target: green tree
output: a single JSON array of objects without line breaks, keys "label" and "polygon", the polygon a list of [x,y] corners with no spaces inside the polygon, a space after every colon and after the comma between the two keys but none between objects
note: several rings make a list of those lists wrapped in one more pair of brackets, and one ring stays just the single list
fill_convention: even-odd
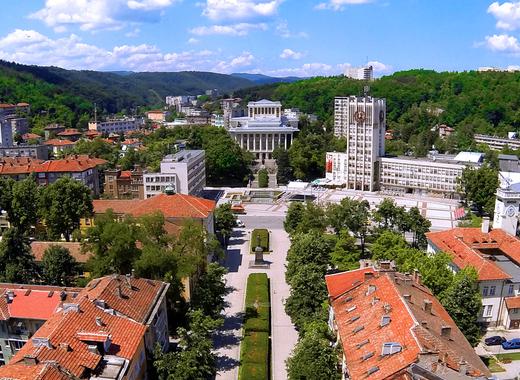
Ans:
[{"label": "green tree", "polygon": [[426,248],[427,243],[425,234],[428,232],[431,226],[431,222],[429,220],[422,216],[418,208],[413,206],[408,212],[407,218],[410,222],[410,230],[413,235],[413,241],[412,246],[420,248]]},{"label": "green tree", "polygon": [[481,216],[484,213],[491,215],[493,214],[496,191],[499,185],[498,171],[487,165],[483,165],[477,169],[470,167],[465,168],[462,173],[462,176],[458,179],[459,191],[461,191],[463,198],[467,203],[475,206]]},{"label": "green tree", "polygon": [[288,151],[279,147],[273,151],[273,156],[276,160],[277,168],[277,180],[278,184],[286,184],[291,181],[294,177],[293,176],[293,172],[292,168],[290,164],[290,159]]},{"label": "green tree", "polygon": [[329,224],[334,230],[338,234],[345,229],[351,232],[356,238],[360,239],[361,245],[361,255],[364,256],[365,244],[365,240],[369,230],[370,219],[370,204],[365,200],[359,201],[346,197],[341,200],[339,204],[330,204],[327,208],[327,215]]},{"label": "green tree", "polygon": [[46,249],[43,256],[41,265],[42,267],[42,276],[46,284],[60,286],[68,286],[72,285],[74,276],[77,274],[77,261],[71,256],[70,252],[67,248],[57,245],[52,245]]},{"label": "green tree", "polygon": [[210,263],[205,272],[199,279],[191,300],[191,304],[192,308],[201,310],[206,315],[216,319],[218,318],[225,305],[224,301],[224,297],[226,293],[226,285],[224,276],[228,272],[225,268],[215,263]]},{"label": "green tree", "polygon": [[460,271],[456,274],[452,283],[441,295],[441,302],[454,321],[470,343],[474,346],[480,341],[480,330],[477,321],[482,308],[481,297],[478,286],[478,275],[475,269],[471,267],[467,267]]},{"label": "green tree", "polygon": [[327,298],[327,291],[324,279],[325,273],[325,267],[312,263],[308,263],[298,267],[297,271],[291,276],[291,288],[289,297],[286,299],[285,308],[293,323],[298,329],[302,329],[306,323],[318,319],[326,320],[326,314],[324,311],[323,304]]},{"label": "green tree", "polygon": [[295,232],[302,218],[304,210],[304,205],[300,202],[292,202],[289,206],[287,212],[286,217],[284,221],[284,227],[285,231],[291,234]]},{"label": "green tree", "polygon": [[0,243],[0,279],[2,282],[19,283],[26,283],[33,282],[36,277],[36,266],[34,262],[34,258],[31,253],[29,242],[23,231],[15,227],[7,229],[2,235]]},{"label": "green tree", "polygon": [[338,369],[338,354],[332,345],[327,329],[327,325],[322,322],[313,322],[306,326],[304,334],[299,340],[286,363],[289,380],[336,380],[341,378]]},{"label": "green tree", "polygon": [[320,271],[324,274],[328,265],[330,264],[330,255],[336,242],[335,237],[326,235],[316,231],[311,231],[311,232],[304,234],[303,233],[297,234],[292,238],[291,245],[287,255],[286,281],[291,285],[292,278],[299,270],[302,266],[309,264],[314,264],[323,269]]},{"label": "green tree", "polygon": [[15,181],[11,178],[0,177],[0,209],[6,212],[9,218],[12,217],[13,212],[12,209],[12,188],[15,183]]},{"label": "green tree", "polygon": [[191,380],[208,379],[216,374],[216,358],[213,352],[213,345],[212,336],[216,328],[220,327],[222,320],[213,320],[211,317],[205,316],[203,312],[199,310],[195,310],[189,314],[189,330],[182,328],[177,328],[177,334],[179,337],[179,347],[177,351],[164,353],[157,347],[154,354],[154,366],[160,380]]},{"label": "green tree", "polygon": [[258,185],[260,188],[264,188],[268,187],[269,183],[269,175],[267,169],[260,169],[258,173]]},{"label": "green tree", "polygon": [[11,197],[11,214],[8,215],[10,223],[17,227],[22,231],[27,233],[29,231],[30,227],[36,225],[38,212],[39,196],[38,186],[33,176],[29,176],[23,180],[13,183],[11,189],[12,193]]},{"label": "green tree", "polygon": [[132,217],[127,217],[123,220],[119,221],[116,215],[109,209],[107,213],[97,216],[94,221],[94,226],[87,230],[86,237],[82,244],[82,248],[86,251],[94,253],[87,263],[87,267],[94,277],[97,277],[113,273],[126,274],[130,273],[133,267],[133,263],[140,255],[140,251],[136,245],[136,237],[139,236],[139,228]]},{"label": "green tree", "polygon": [[215,222],[215,231],[222,236],[224,240],[225,245],[228,237],[232,235],[233,229],[236,225],[236,218],[231,209],[231,203],[226,203],[217,207],[214,214]]},{"label": "green tree", "polygon": [[402,235],[392,231],[386,231],[382,232],[375,241],[371,244],[370,248],[371,256],[373,260],[390,260],[397,259],[399,251],[400,251],[409,247],[405,239]]},{"label": "green tree", "polygon": [[331,254],[331,262],[337,269],[342,270],[350,270],[359,268],[360,251],[356,244],[356,239],[352,236],[346,230],[342,230],[339,235],[333,250]]},{"label": "green tree", "polygon": [[39,209],[41,216],[44,220],[49,234],[52,238],[58,239],[63,235],[67,241],[69,241],[73,231],[79,228],[81,218],[92,214],[93,208],[90,190],[80,182],[68,177],[62,177],[55,182],[43,188],[41,192]]},{"label": "green tree", "polygon": [[382,202],[379,204],[374,212],[374,217],[375,221],[379,222],[380,227],[384,229],[392,229],[396,226],[396,221],[397,211],[398,207],[393,199],[389,198],[384,198]]}]

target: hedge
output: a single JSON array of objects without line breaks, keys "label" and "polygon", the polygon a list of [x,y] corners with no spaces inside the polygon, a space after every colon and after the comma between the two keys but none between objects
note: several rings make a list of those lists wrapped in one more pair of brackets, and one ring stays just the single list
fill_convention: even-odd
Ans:
[{"label": "hedge", "polygon": [[270,318],[269,281],[266,273],[255,273],[249,275],[247,283],[246,292],[244,326],[244,337],[241,343],[241,364],[239,372],[239,380],[264,380],[270,378],[269,370]]},{"label": "hedge", "polygon": [[260,238],[260,245],[263,249],[264,253],[270,252],[269,251],[269,231],[266,229],[255,229],[252,231],[250,243],[251,251],[253,254],[255,251],[255,249],[258,245],[258,235]]}]

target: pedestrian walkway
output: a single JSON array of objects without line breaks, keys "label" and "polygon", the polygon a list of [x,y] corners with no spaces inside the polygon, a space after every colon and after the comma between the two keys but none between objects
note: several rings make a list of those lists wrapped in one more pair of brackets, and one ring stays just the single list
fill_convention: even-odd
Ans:
[{"label": "pedestrian walkway", "polygon": [[288,316],[285,312],[283,303],[289,295],[289,287],[285,282],[285,264],[287,251],[290,245],[289,237],[283,229],[272,229],[270,239],[272,253],[264,256],[265,260],[272,262],[268,270],[250,269],[248,263],[255,257],[249,253],[249,242],[250,230],[235,230],[230,240],[225,261],[225,265],[229,272],[226,276],[226,282],[230,291],[225,298],[227,305],[224,311],[224,325],[217,333],[215,337],[215,346],[218,359],[218,371],[216,379],[223,380],[236,380],[238,376],[238,371],[240,356],[240,343],[242,335],[242,328],[246,282],[249,274],[263,272],[267,273],[270,280],[271,297],[272,351],[272,380],[285,380],[287,376],[285,362],[297,341],[298,335]]}]

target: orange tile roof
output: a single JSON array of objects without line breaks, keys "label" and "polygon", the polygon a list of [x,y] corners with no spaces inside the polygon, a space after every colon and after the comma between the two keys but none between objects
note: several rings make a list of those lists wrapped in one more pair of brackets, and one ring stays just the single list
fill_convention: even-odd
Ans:
[{"label": "orange tile roof", "polygon": [[515,296],[517,297],[506,297],[505,300],[506,305],[507,309],[520,309],[520,296]]},{"label": "orange tile roof", "polygon": [[[55,314],[35,333],[30,342],[24,345],[20,351],[12,358],[10,363],[18,363],[23,362],[24,356],[28,355],[36,358],[38,362],[54,361],[77,377],[81,377],[86,369],[94,370],[102,359],[102,355],[88,351],[88,344],[77,336],[77,332],[86,332],[96,334],[105,333],[111,336],[111,344],[107,354],[114,355],[127,359],[132,359],[143,341],[146,330],[146,326],[123,317],[107,313],[85,298],[78,300],[79,312],[72,310],[63,310]],[[48,338],[51,348],[35,345],[35,338]],[[65,347],[59,344],[67,344]],[[101,325],[97,324],[100,319]]]},{"label": "orange tile roof", "polygon": [[93,280],[85,287],[81,294],[91,301],[100,300],[104,301],[108,308],[113,309],[122,314],[140,323],[146,323],[155,304],[153,300],[158,298],[165,288],[164,283],[147,279],[137,278],[119,275],[113,275]]},{"label": "orange tile roof", "polygon": [[494,262],[484,257],[477,249],[488,249],[492,248],[499,249],[514,262],[520,265],[520,239],[509,235],[500,229],[493,229],[488,233],[484,233],[478,228],[454,228],[449,230],[437,232],[430,232],[426,234],[428,241],[438,249],[449,254],[454,264],[460,268],[464,268],[468,266],[472,266],[477,270],[480,281],[509,279],[512,277],[502,269]]},{"label": "orange tile roof", "polygon": [[58,160],[50,160],[44,161],[31,159],[18,162],[14,161],[9,161],[0,164],[0,174],[27,174],[35,172],[39,173],[52,172],[82,172],[107,163],[107,161],[102,159],[89,157],[85,155],[77,155]]},{"label": "orange tile roof", "polygon": [[38,139],[42,137],[38,135],[33,133],[26,133],[22,135],[22,138],[23,140]]},{"label": "orange tile roof", "polygon": [[215,208],[216,202],[189,195],[181,194],[175,194],[171,195],[163,194],[159,194],[150,198],[142,200],[93,200],[94,213],[105,213],[108,209],[112,209],[116,214],[126,214],[136,216],[146,215],[157,211],[161,212],[166,218],[208,218]]},{"label": "orange tile roof", "polygon": [[[61,306],[62,302],[70,302],[81,291],[77,288],[67,288],[48,286],[42,286],[38,288],[28,285],[6,284],[0,284],[0,319],[5,320],[12,318],[17,318],[41,320],[47,320]],[[7,302],[8,292],[13,295],[12,301]]]},{"label": "orange tile roof", "polygon": [[120,176],[120,178],[130,178],[132,174],[132,171],[130,170],[124,170],[126,171],[121,171]]},{"label": "orange tile roof", "polygon": [[[341,340],[349,376],[353,380],[369,378],[373,380],[393,378],[400,376],[407,367],[420,361],[423,354],[428,353],[438,355],[453,370],[458,371],[462,357],[467,362],[470,373],[476,375],[489,375],[489,372],[440,303],[426,287],[415,282],[408,276],[397,273],[373,271],[372,276],[364,278],[368,270],[359,270],[326,276],[327,286],[331,295],[330,300],[335,316],[335,323]],[[398,343],[401,347],[401,351],[390,355],[381,356],[384,343]],[[451,339],[441,336],[441,326],[451,326]],[[423,310],[422,306],[425,300],[431,304],[431,312]],[[381,327],[382,316],[389,317],[389,323]],[[376,371],[369,375],[368,370],[378,367]],[[345,286],[345,291],[341,291],[341,286]],[[405,300],[405,294],[411,301]],[[362,272],[363,278],[358,280]]]},{"label": "orange tile roof", "polygon": [[75,145],[76,143],[69,140],[63,139],[50,139],[46,141],[45,140],[44,145],[55,146],[64,146]]},{"label": "orange tile roof", "polygon": [[9,379],[10,380],[69,380],[72,378],[62,371],[61,371],[55,363],[42,363],[35,365],[27,365],[22,362],[14,364],[11,364],[0,367],[0,379],[5,380]]},{"label": "orange tile roof", "polygon": [[82,263],[86,263],[93,253],[86,253],[82,252],[81,247],[81,243],[77,242],[50,241],[49,241],[32,241],[31,244],[31,250],[36,262],[41,262],[44,254],[47,249],[53,245],[57,245],[68,249],[71,255],[77,262]]},{"label": "orange tile roof", "polygon": [[64,131],[57,134],[59,136],[77,136],[82,134],[82,132],[81,132],[76,129],[65,129]]}]

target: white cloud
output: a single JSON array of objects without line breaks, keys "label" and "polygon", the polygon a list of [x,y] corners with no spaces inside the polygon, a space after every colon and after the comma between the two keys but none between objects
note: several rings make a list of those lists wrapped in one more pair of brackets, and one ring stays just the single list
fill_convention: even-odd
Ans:
[{"label": "white cloud", "polygon": [[126,37],[137,37],[140,33],[140,28],[134,28],[133,30],[126,33],[125,34]]},{"label": "white cloud", "polygon": [[242,54],[233,58],[228,61],[222,61],[218,62],[216,66],[213,69],[213,71],[228,73],[235,71],[235,69],[247,67],[251,66],[256,58],[249,52],[243,52]]},{"label": "white cloud", "polygon": [[208,18],[215,21],[228,20],[245,20],[259,18],[268,18],[276,15],[279,7],[283,0],[206,0],[202,14]]},{"label": "white cloud", "polygon": [[294,37],[307,38],[308,34],[305,32],[300,32],[294,33],[290,31],[287,21],[282,21],[277,24],[276,29],[276,33],[282,37],[283,38],[289,38]]},{"label": "white cloud", "polygon": [[497,35],[496,34],[492,36],[486,36],[484,44],[489,49],[493,51],[508,53],[513,54],[520,54],[520,43],[516,37],[505,34]]},{"label": "white cloud", "polygon": [[496,26],[497,28],[511,31],[520,28],[520,0],[515,2],[505,2],[502,4],[497,3],[499,2],[494,2],[488,7],[487,12],[493,15],[497,20]]},{"label": "white cloud", "polygon": [[250,31],[255,30],[267,30],[268,26],[264,23],[253,24],[249,23],[238,23],[240,24],[226,25],[220,25],[202,26],[196,27],[190,30],[190,33],[200,36],[211,35],[218,35],[241,36],[246,36]]},{"label": "white cloud", "polygon": [[66,31],[68,27],[75,26],[84,31],[101,30],[118,30],[132,23],[151,22],[158,21],[161,10],[171,5],[178,0],[72,0],[46,0],[43,8],[30,15],[29,18],[41,20],[48,26],[53,28],[57,32],[61,33]]},{"label": "white cloud", "polygon": [[301,52],[297,52],[291,49],[287,48],[285,49],[284,49],[280,55],[280,58],[285,59],[294,59],[296,60],[301,59],[304,55],[305,54]]},{"label": "white cloud", "polygon": [[[82,42],[78,36],[72,34],[67,37],[53,39],[33,30],[22,30],[18,29],[0,39],[0,59],[28,64],[47,65],[52,65],[70,69],[120,69],[140,71],[167,71],[190,70],[209,70],[215,66],[216,60],[215,53],[209,50],[176,52],[163,52],[155,46],[145,44],[116,46],[111,49],[105,49]],[[234,61],[235,66],[240,62]]]},{"label": "white cloud", "polygon": [[393,70],[392,66],[376,61],[370,61],[366,64],[369,66],[372,66],[373,68],[374,73],[388,73],[392,71]]},{"label": "white cloud", "polygon": [[344,10],[345,6],[350,5],[354,5],[365,4],[373,2],[373,0],[329,0],[328,2],[324,2],[320,3],[315,6],[315,9],[322,10],[329,10],[340,11]]},{"label": "white cloud", "polygon": [[196,44],[200,41],[198,39],[191,37],[193,38],[189,38],[187,42],[189,44]]}]

